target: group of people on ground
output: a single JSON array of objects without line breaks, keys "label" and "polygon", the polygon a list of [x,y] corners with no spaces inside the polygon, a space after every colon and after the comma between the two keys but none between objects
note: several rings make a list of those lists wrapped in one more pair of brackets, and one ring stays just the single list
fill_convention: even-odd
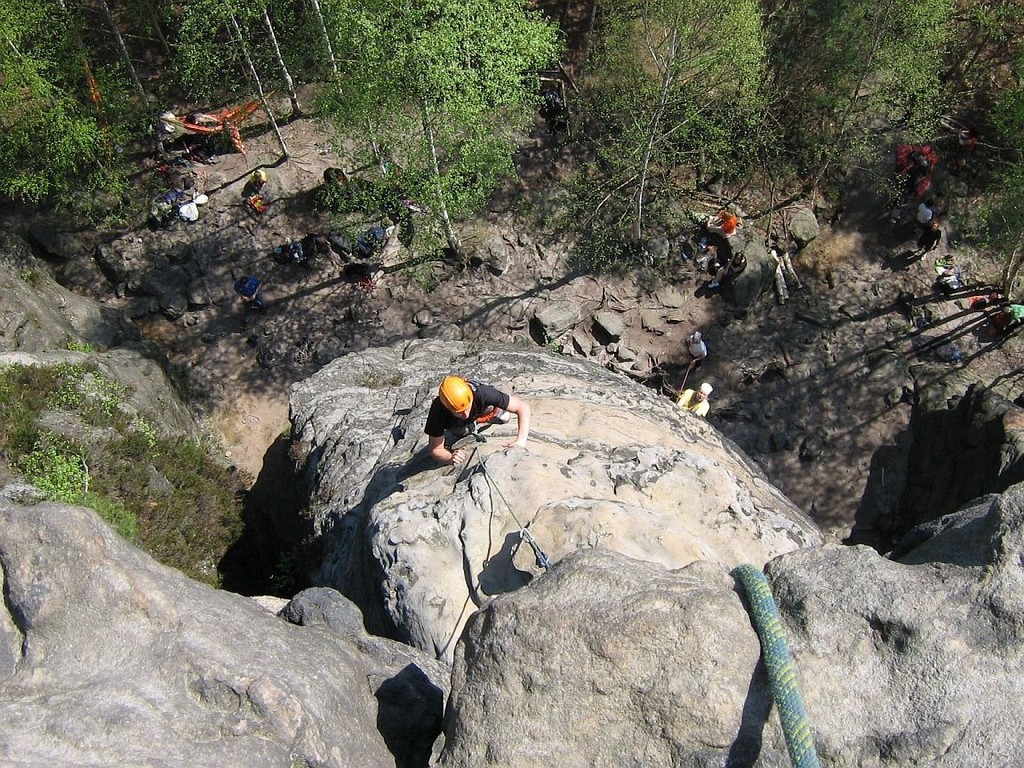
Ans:
[{"label": "group of people on ground", "polygon": [[[918,232],[916,256],[920,257],[933,251],[942,240],[943,228],[939,220],[942,196],[935,191],[933,176],[939,157],[929,145],[902,145],[897,150],[896,171],[905,181],[905,199],[918,200],[914,217]],[[1008,303],[1006,298],[997,292],[972,297],[969,302],[972,309],[987,310],[1002,304],[990,317],[995,331],[1004,334],[1024,324],[1024,305]],[[935,288],[938,292],[948,296],[968,287],[963,274],[952,253],[934,258],[934,270],[936,275]],[[969,128],[958,132],[956,151],[952,162],[951,173],[963,173],[967,168],[967,161],[978,145],[978,137]],[[897,207],[893,212],[893,224],[899,224],[905,210],[914,206],[912,202]]]},{"label": "group of people on ground", "polygon": [[708,219],[704,226],[706,233],[689,245],[684,254],[686,260],[692,259],[699,273],[711,276],[706,282],[707,289],[712,290],[718,289],[735,278],[747,268],[746,256],[741,252],[737,251],[727,260],[720,257],[719,246],[711,238],[728,243],[729,239],[735,235],[741,226],[740,217],[730,212],[723,210]]}]

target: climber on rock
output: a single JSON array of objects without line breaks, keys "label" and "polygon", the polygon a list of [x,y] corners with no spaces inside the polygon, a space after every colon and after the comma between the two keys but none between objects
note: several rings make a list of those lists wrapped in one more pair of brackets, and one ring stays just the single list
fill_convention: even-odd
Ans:
[{"label": "climber on rock", "polygon": [[489,385],[457,376],[448,376],[442,382],[430,408],[424,431],[429,437],[429,447],[431,455],[440,462],[461,465],[469,457],[463,448],[450,450],[456,440],[481,426],[494,422],[503,424],[509,422],[511,412],[517,415],[518,429],[516,439],[504,447],[525,447],[529,433],[531,410],[529,404],[514,395],[509,395]]}]

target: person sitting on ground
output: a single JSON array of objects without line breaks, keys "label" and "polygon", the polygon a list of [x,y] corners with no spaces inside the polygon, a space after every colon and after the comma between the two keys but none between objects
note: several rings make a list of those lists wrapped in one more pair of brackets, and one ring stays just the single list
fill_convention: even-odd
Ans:
[{"label": "person sitting on ground", "polygon": [[234,288],[235,292],[239,294],[245,305],[257,309],[262,308],[264,305],[262,297],[261,282],[257,277],[245,275],[235,281]]},{"label": "person sitting on ground", "polygon": [[1018,304],[1009,304],[993,316],[992,321],[997,330],[1003,333],[1006,333],[1018,326],[1024,321],[1024,305]]},{"label": "person sitting on ground", "polygon": [[726,237],[730,237],[736,233],[740,226],[739,218],[735,215],[725,210],[722,210],[708,220],[707,225],[708,230],[722,235]]},{"label": "person sitting on ground", "polygon": [[746,269],[747,263],[745,254],[737,252],[733,257],[729,263],[719,269],[714,278],[708,284],[708,288],[713,289],[718,288],[723,284],[732,280]]},{"label": "person sitting on ground", "polygon": [[935,270],[937,275],[936,282],[936,288],[942,293],[948,295],[957,290],[964,288],[964,279],[961,270],[956,266],[954,258],[950,253],[945,256],[937,258],[935,262]]},{"label": "person sitting on ground", "polygon": [[706,358],[708,354],[708,349],[700,331],[695,331],[688,337],[688,350],[691,360],[690,366],[700,365]]},{"label": "person sitting on ground", "polygon": [[709,411],[710,405],[707,399],[714,389],[709,383],[705,382],[700,385],[699,390],[687,389],[682,392],[677,399],[676,404],[680,407],[700,417],[705,417]]},{"label": "person sitting on ground", "polygon": [[529,404],[514,395],[509,395],[489,385],[457,376],[447,376],[441,383],[437,395],[431,403],[424,431],[429,437],[429,449],[432,456],[440,462],[461,465],[469,457],[464,447],[452,451],[451,447],[457,439],[475,430],[477,426],[495,422],[505,424],[510,420],[509,412],[517,415],[518,429],[516,438],[504,447],[525,447],[529,435],[531,412]]},{"label": "person sitting on ground", "polygon": [[242,196],[248,198],[260,192],[266,183],[268,179],[267,173],[262,169],[258,169],[250,175],[245,184],[242,191]]},{"label": "person sitting on ground", "polygon": [[268,178],[267,173],[262,169],[256,169],[246,182],[241,193],[246,205],[254,212],[258,214],[262,214],[268,206],[267,198],[265,193],[265,189]]}]

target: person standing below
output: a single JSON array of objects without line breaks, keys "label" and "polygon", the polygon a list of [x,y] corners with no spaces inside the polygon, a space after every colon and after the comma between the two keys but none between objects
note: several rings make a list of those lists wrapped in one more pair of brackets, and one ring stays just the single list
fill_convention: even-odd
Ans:
[{"label": "person standing below", "polygon": [[918,255],[923,255],[933,250],[940,242],[942,235],[942,230],[937,219],[933,217],[925,227],[917,242]]},{"label": "person standing below", "polygon": [[712,386],[709,383],[705,382],[700,385],[699,390],[688,389],[684,390],[679,396],[676,402],[678,406],[700,417],[705,417],[709,411],[710,407],[708,399],[713,390]]},{"label": "person standing below", "polygon": [[692,367],[700,365],[706,358],[708,354],[708,349],[700,331],[695,331],[688,337],[688,351],[691,359],[690,366]]},{"label": "person standing below", "polygon": [[234,288],[235,292],[239,294],[244,304],[255,309],[259,309],[264,307],[261,288],[262,284],[258,278],[246,275],[235,281]]},{"label": "person standing below", "polygon": [[510,419],[509,412],[517,415],[518,429],[516,439],[504,447],[525,447],[529,435],[531,411],[529,404],[514,395],[509,395],[489,385],[457,376],[447,376],[440,385],[437,396],[432,400],[424,431],[429,436],[429,452],[439,462],[460,465],[469,457],[464,447],[453,451],[450,447],[454,441],[481,425],[493,422],[508,423]]},{"label": "person standing below", "polygon": [[919,204],[917,211],[916,218],[918,225],[922,228],[927,228],[935,218],[935,202],[934,198],[929,198]]}]

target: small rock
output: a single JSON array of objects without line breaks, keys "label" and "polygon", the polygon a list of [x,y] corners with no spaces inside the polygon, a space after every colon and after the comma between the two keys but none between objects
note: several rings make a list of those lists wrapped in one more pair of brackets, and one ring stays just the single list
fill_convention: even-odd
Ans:
[{"label": "small rock", "polygon": [[618,358],[620,360],[624,362],[633,362],[638,360],[638,353],[630,348],[620,344],[615,354]]},{"label": "small rock", "polygon": [[413,324],[421,328],[431,325],[432,321],[432,313],[427,309],[423,309],[417,312],[416,312],[412,319]]},{"label": "small rock", "polygon": [[674,287],[668,287],[660,290],[654,294],[655,300],[664,307],[675,309],[683,307],[687,304],[687,298]]}]

